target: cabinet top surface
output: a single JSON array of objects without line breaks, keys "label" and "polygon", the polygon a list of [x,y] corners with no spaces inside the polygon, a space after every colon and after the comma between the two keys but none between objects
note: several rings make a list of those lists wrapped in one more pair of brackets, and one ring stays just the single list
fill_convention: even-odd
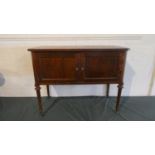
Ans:
[{"label": "cabinet top surface", "polygon": [[71,45],[73,46],[43,46],[31,48],[28,49],[28,51],[48,51],[52,50],[50,51],[55,50],[92,50],[90,49],[94,50],[92,49],[96,50],[94,49],[107,50],[122,50],[126,51],[130,49],[129,48],[118,46],[100,46],[96,45],[94,46],[90,45],[92,46],[86,45],[88,46],[84,45],[80,46],[74,45],[75,46]]}]

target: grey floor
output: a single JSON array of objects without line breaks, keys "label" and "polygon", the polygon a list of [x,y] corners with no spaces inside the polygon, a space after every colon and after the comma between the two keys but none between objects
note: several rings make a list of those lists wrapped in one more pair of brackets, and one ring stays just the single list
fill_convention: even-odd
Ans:
[{"label": "grey floor", "polygon": [[114,109],[115,103],[116,98],[114,97],[107,98],[103,97],[91,96],[86,97],[67,97],[51,98],[49,99],[45,97],[43,98],[44,110],[44,114],[45,115],[41,116],[37,109],[36,98],[30,97],[24,98],[9,97],[11,98],[0,97],[0,120],[3,121],[155,121],[155,97],[122,97],[121,102],[120,110],[116,113]]}]

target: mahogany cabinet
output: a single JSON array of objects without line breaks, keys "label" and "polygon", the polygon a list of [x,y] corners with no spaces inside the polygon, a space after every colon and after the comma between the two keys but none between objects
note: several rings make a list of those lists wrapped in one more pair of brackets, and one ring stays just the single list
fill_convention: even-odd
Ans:
[{"label": "mahogany cabinet", "polygon": [[50,47],[41,47],[28,49],[28,51],[31,51],[34,72],[35,82],[35,87],[37,95],[38,101],[39,111],[43,113],[43,108],[41,100],[40,85],[47,85],[47,91],[48,97],[50,96],[49,85],[64,84],[107,84],[107,88],[106,95],[108,98],[109,94],[109,88],[110,84],[118,84],[118,92],[116,104],[116,112],[118,109],[121,95],[121,91],[123,87],[123,78],[126,56],[128,48],[119,47],[115,46],[54,46]]}]

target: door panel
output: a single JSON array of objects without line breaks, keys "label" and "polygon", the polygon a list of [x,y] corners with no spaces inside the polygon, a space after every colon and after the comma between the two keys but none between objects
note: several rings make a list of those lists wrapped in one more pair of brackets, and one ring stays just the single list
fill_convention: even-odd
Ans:
[{"label": "door panel", "polygon": [[99,81],[110,80],[114,80],[118,79],[118,73],[119,67],[118,63],[119,55],[115,52],[105,52],[101,51],[97,52],[98,51],[94,52],[84,52],[86,53],[82,56],[83,62],[83,67],[85,71],[83,73],[83,79],[86,81]]},{"label": "door panel", "polygon": [[69,52],[63,53],[65,52],[61,53],[57,52],[56,53],[52,52],[54,53],[40,54],[39,55],[39,66],[40,70],[39,73],[40,81],[63,82],[76,81],[78,77],[78,71],[77,73],[76,68],[78,65],[78,55],[74,53],[67,53]]}]

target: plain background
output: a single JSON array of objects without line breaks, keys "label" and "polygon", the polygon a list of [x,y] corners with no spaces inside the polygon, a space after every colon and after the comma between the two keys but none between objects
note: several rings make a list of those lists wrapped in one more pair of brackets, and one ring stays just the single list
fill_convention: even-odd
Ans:
[{"label": "plain background", "polygon": [[[89,35],[85,34],[81,35],[73,34],[75,35],[56,34],[36,35],[32,34],[28,35],[14,35],[16,34],[8,35],[4,35],[0,34],[0,73],[3,77],[3,84],[0,84],[1,87],[0,92],[0,96],[13,97],[24,97],[37,96],[34,87],[34,78],[32,65],[31,54],[27,50],[28,48],[40,46],[69,45],[77,46],[80,45],[116,45],[130,48],[127,55],[127,62],[125,67],[124,86],[122,93],[122,96],[154,96],[155,94],[155,43],[155,35],[151,34],[110,34],[112,35],[104,34],[95,34]],[[105,95],[106,89],[106,85],[83,85],[81,88],[81,85],[52,85],[50,88],[51,96],[87,96],[94,95],[101,96]],[[117,96],[117,84],[110,84],[110,96]],[[47,94],[45,86],[41,86],[41,92],[42,96],[46,96]]]},{"label": "plain background", "polygon": [[[76,1],[74,0],[46,0],[42,1],[36,0],[13,0],[15,1],[7,0],[0,0],[0,33],[3,34],[9,33],[18,34],[29,34],[34,33],[39,34],[43,33],[52,34],[120,34],[124,33],[127,34],[147,34],[155,33],[155,23],[154,16],[155,12],[154,7],[155,5],[153,0],[116,0],[106,0],[108,1],[100,0],[92,0],[87,1],[81,0]],[[52,154],[56,155],[61,154],[65,154],[69,155],[76,154],[103,154],[120,154],[118,155],[131,154],[155,154],[154,145],[154,136],[155,126],[154,122],[0,122],[0,140],[1,154],[5,155],[12,154],[21,154],[25,155],[30,154]]]}]

